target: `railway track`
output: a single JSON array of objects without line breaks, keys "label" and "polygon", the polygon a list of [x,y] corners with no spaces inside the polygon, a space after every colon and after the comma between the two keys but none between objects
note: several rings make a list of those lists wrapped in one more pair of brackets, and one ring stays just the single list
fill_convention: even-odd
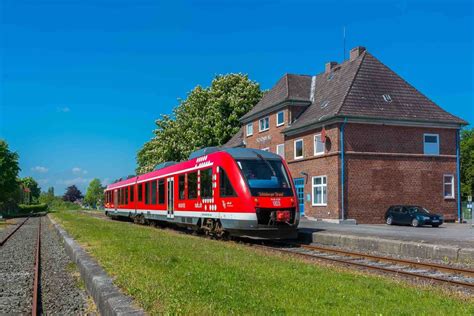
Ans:
[{"label": "railway track", "polygon": [[[425,280],[435,283],[440,283],[455,286],[474,291],[474,270],[470,269],[427,262],[420,262],[411,260],[394,258],[331,248],[313,245],[294,243],[271,242],[271,244],[265,245],[259,242],[240,239],[239,240],[249,246],[262,248],[266,250],[277,251],[312,259],[318,259],[334,263],[341,264],[394,275]],[[190,233],[187,231],[180,231],[183,233]]]},{"label": "railway track", "polygon": [[453,286],[461,287],[465,289],[474,290],[474,270],[465,268],[456,267],[426,262],[419,262],[411,260],[393,258],[368,254],[312,245],[308,245],[295,243],[278,243],[271,245],[256,245],[267,250],[278,251],[307,258],[318,259],[334,263],[357,267],[379,272],[419,279],[432,282],[447,284]]},{"label": "railway track", "polygon": [[[33,287],[31,290],[32,294],[31,301],[31,314],[34,316],[42,314],[41,301],[41,290],[40,279],[41,269],[40,271],[41,263],[41,217],[39,217],[38,222],[35,246],[33,247],[35,251],[31,254],[34,256],[33,278]],[[0,247],[4,248],[3,247],[15,234],[17,234],[24,225],[31,217],[28,217],[19,224],[0,241]]]}]

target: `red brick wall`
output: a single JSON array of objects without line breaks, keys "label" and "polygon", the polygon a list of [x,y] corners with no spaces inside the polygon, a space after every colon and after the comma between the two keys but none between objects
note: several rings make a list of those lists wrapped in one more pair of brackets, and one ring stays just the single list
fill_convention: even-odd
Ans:
[{"label": "red brick wall", "polygon": [[447,155],[456,155],[456,131],[452,129],[426,128],[416,127],[408,127],[384,125],[356,124],[347,124],[345,128],[345,151],[370,152],[403,153],[423,154],[423,133],[435,134],[439,134],[440,150],[440,154]]},{"label": "red brick wall", "polygon": [[[314,135],[320,133],[322,128],[317,129],[301,134],[287,137],[285,143],[285,154],[291,173],[294,178],[300,178],[304,177],[301,172],[308,174],[305,184],[305,215],[320,218],[328,218],[335,219],[339,218],[340,202],[339,191],[338,187],[340,182],[339,169],[339,157],[338,153],[339,145],[339,130],[338,125],[325,126],[327,138],[326,141],[325,155],[314,156]],[[309,193],[312,199],[312,176],[323,176],[327,176],[327,206],[313,206],[311,201],[306,200]],[[294,141],[298,139],[303,139],[303,158],[294,160]]]},{"label": "red brick wall", "polygon": [[[395,204],[404,204],[419,205],[438,213],[454,218],[457,216],[457,207],[455,199],[443,199],[443,174],[450,174],[456,176],[456,160],[452,158],[432,157],[399,157],[352,155],[346,155],[346,210],[347,218],[354,218],[360,223],[383,223],[383,216],[388,207]],[[456,179],[455,180],[455,190],[457,190]]]},{"label": "red brick wall", "polygon": [[[288,126],[288,112],[287,108],[282,110],[276,111],[268,115],[269,117],[269,130],[263,132],[259,132],[259,118],[253,122],[253,135],[248,137],[246,135],[246,125],[244,128],[244,139],[246,143],[246,147],[259,149],[270,148],[270,151],[274,153],[276,152],[276,145],[284,143],[284,135],[280,132]],[[285,124],[277,127],[276,124],[276,114],[281,111],[284,111],[285,115]]]}]

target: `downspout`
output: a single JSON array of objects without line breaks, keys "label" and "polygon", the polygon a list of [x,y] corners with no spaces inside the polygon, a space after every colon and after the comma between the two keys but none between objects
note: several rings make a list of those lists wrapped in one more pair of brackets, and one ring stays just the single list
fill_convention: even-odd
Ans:
[{"label": "downspout", "polygon": [[458,222],[462,224],[461,204],[461,199],[460,172],[460,129],[456,129],[456,158],[457,188],[457,198],[458,218]]},{"label": "downspout", "polygon": [[344,198],[345,184],[344,186],[345,181],[345,177],[344,170],[345,169],[344,162],[344,132],[345,126],[347,122],[347,118],[344,118],[344,120],[341,126],[340,133],[340,142],[341,162],[341,219],[344,220],[345,218]]}]

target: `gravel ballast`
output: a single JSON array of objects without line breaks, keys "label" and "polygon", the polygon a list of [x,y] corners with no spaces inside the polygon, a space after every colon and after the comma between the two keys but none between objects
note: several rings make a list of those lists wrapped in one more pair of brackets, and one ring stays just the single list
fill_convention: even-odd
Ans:
[{"label": "gravel ballast", "polygon": [[[0,315],[7,314],[31,314],[34,271],[34,260],[39,222],[41,220],[42,228],[41,234],[40,299],[39,305],[43,314],[68,315],[97,314],[95,307],[85,291],[80,284],[77,269],[67,255],[61,241],[53,229],[52,225],[47,217],[31,217],[25,223],[0,249]],[[16,225],[12,225],[0,233],[3,237]],[[17,219],[18,224],[24,219]]]}]

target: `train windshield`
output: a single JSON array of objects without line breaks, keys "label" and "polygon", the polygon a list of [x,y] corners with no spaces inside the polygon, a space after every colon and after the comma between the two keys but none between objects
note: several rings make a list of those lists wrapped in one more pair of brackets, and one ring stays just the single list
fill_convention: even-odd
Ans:
[{"label": "train windshield", "polygon": [[281,160],[275,160],[254,159],[250,160],[238,160],[237,162],[248,185],[251,192],[252,196],[292,196],[293,194],[289,181],[289,177]]}]

